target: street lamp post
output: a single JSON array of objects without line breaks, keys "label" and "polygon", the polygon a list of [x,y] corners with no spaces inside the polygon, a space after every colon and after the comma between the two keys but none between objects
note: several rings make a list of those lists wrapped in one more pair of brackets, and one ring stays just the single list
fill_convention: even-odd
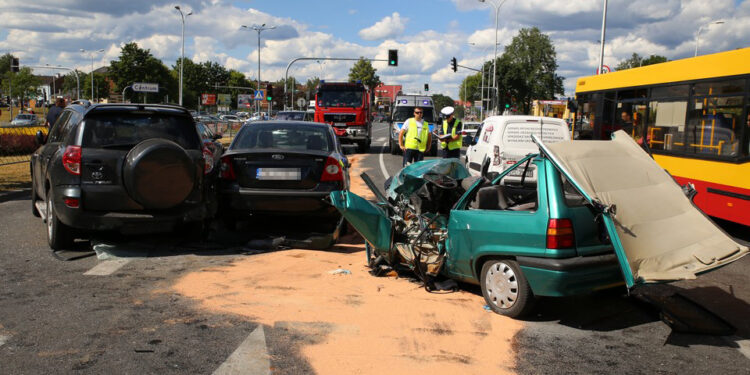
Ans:
[{"label": "street lamp post", "polygon": [[608,1],[604,0],[603,9],[603,15],[601,32],[600,47],[600,52],[599,59],[598,70],[597,74],[603,74],[603,65],[604,67],[603,61],[604,53],[605,37],[606,23],[607,11],[607,7]]},{"label": "street lamp post", "polygon": [[[497,91],[496,70],[497,53],[498,35],[498,31],[499,13],[500,7],[504,4],[506,0],[502,0],[499,4],[495,3],[494,1],[489,3],[495,8],[495,49],[493,63],[493,80],[492,84],[495,89],[496,94],[494,97],[494,107],[497,112],[497,97],[498,89]],[[479,2],[486,3],[486,0],[479,0]]]},{"label": "street lamp post", "polygon": [[179,88],[179,105],[182,106],[183,104],[183,76],[184,54],[184,43],[185,39],[184,35],[185,25],[185,18],[193,14],[191,11],[186,14],[184,14],[179,5],[174,7],[180,13],[182,22],[182,41],[181,56],[180,65]]},{"label": "street lamp post", "polygon": [[105,49],[101,49],[94,51],[87,51],[84,49],[80,49],[80,52],[85,54],[88,53],[88,54],[91,59],[91,100],[93,103],[94,99],[94,75],[93,77],[94,71],[93,65],[94,61],[94,55],[97,53],[103,53]]},{"label": "street lamp post", "polygon": [[[277,26],[266,27],[265,23],[259,26],[257,24],[250,27],[242,24],[242,28],[255,30],[257,32],[258,40],[258,68],[257,87],[256,91],[260,90],[261,75],[260,77],[261,67],[260,56],[261,50],[260,35],[262,31],[267,30],[275,29]],[[256,99],[257,107],[257,112],[260,113],[260,104]],[[285,84],[286,86],[286,81]]]},{"label": "street lamp post", "polygon": [[699,39],[701,32],[705,29],[706,29],[712,25],[716,24],[717,25],[722,24],[725,22],[720,20],[715,20],[717,21],[712,21],[704,25],[700,26],[697,32],[696,36],[696,40],[694,57],[697,57],[698,53],[699,43]]},{"label": "street lamp post", "polygon": [[[483,119],[484,96],[485,85],[484,80],[484,76],[485,64],[483,61],[482,68],[482,79],[480,89],[480,97],[481,101],[480,112],[480,120]],[[484,56],[487,50],[490,46],[483,48],[482,56]],[[476,43],[470,42],[469,45],[474,46],[478,45]],[[487,88],[488,94],[489,96],[489,88]]]}]

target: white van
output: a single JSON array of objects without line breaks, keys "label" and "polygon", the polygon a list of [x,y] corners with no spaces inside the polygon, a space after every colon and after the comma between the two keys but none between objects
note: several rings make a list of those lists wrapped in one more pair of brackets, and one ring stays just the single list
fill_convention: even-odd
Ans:
[{"label": "white van", "polygon": [[[533,153],[537,153],[539,149],[532,141],[531,135],[534,134],[548,144],[563,141],[570,140],[570,134],[567,123],[563,119],[546,117],[528,116],[494,116],[486,118],[466,152],[466,166],[470,173],[475,176],[486,175],[491,172],[499,173],[508,168],[527,155]],[[532,164],[527,172],[526,180],[531,182],[537,180]],[[507,177],[520,179],[523,168],[518,168]]]}]

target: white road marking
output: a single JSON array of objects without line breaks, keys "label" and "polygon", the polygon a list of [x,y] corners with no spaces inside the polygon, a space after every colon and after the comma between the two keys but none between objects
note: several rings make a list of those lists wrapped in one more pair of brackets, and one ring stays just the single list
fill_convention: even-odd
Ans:
[{"label": "white road marking", "polygon": [[251,333],[217,370],[213,371],[213,375],[256,374],[270,374],[270,360],[267,351],[264,329],[262,325],[258,325],[256,329]]},{"label": "white road marking", "polygon": [[384,179],[388,179],[390,176],[385,166],[383,155],[384,155],[388,147],[388,143],[387,142],[381,147],[381,152],[379,156],[379,162],[382,174],[383,174],[384,178]]},{"label": "white road marking", "polygon": [[111,260],[103,261],[84,273],[84,275],[101,276],[106,276],[110,275],[118,270],[131,261],[128,259],[113,259]]},{"label": "white road marking", "polygon": [[382,142],[386,141],[386,137],[380,137],[375,141],[378,142]]},{"label": "white road marking", "polygon": [[741,338],[742,337],[734,336],[732,337],[726,337],[726,340],[731,343],[736,343],[738,346],[738,351],[742,354],[747,358],[750,359],[750,340]]},{"label": "white road marking", "polygon": [[6,343],[10,340],[11,336],[9,335],[0,335],[0,346],[4,345]]}]

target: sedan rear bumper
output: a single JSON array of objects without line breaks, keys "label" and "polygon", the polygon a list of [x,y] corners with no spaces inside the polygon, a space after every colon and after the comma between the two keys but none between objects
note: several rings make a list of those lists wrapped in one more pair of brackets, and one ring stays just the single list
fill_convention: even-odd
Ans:
[{"label": "sedan rear bumper", "polygon": [[256,189],[240,188],[222,190],[221,195],[222,207],[225,211],[235,215],[252,214],[263,214],[307,216],[336,221],[340,219],[340,214],[330,203],[328,199],[329,191],[310,191],[290,190]]}]

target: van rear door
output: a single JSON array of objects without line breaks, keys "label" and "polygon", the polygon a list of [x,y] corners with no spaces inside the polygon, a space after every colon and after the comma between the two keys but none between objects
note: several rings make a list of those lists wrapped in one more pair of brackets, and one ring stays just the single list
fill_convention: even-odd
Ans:
[{"label": "van rear door", "polygon": [[[511,119],[502,127],[501,132],[495,139],[491,153],[492,162],[489,171],[501,172],[509,168],[528,154],[538,153],[538,147],[531,138],[532,133],[546,144],[551,144],[571,139],[566,123],[559,119],[539,117],[529,117],[524,119]],[[531,164],[526,172],[526,180],[531,182],[537,179],[537,172]],[[520,180],[523,169],[517,168],[505,178],[511,181]]]}]

